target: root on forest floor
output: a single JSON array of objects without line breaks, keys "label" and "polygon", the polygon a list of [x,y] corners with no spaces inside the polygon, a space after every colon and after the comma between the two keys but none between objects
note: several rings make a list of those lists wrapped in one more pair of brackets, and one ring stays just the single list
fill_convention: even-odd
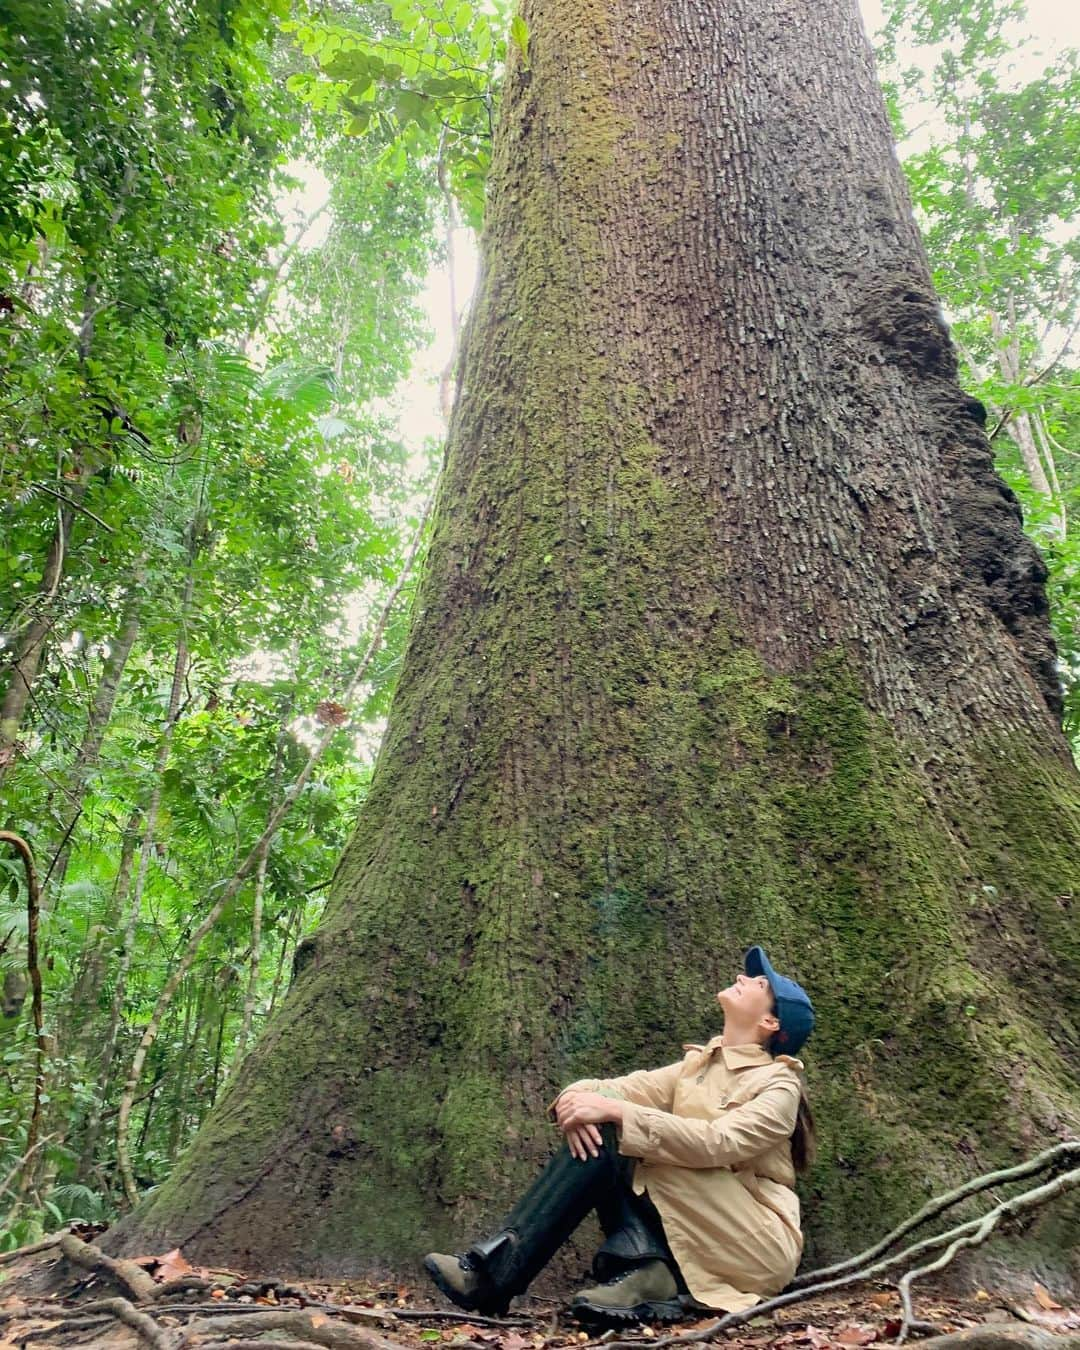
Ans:
[{"label": "root on forest floor", "polygon": [[[915,1317],[912,1282],[945,1269],[961,1249],[981,1245],[1009,1224],[1080,1184],[1080,1140],[1060,1144],[1020,1166],[981,1177],[938,1197],[860,1256],[799,1278],[787,1291],[754,1307],[659,1338],[650,1327],[637,1334],[609,1331],[594,1338],[557,1314],[490,1318],[408,1305],[408,1291],[400,1288],[393,1304],[356,1296],[355,1287],[317,1287],[267,1279],[247,1282],[229,1272],[195,1271],[178,1252],[144,1260],[116,1259],[69,1231],[0,1258],[0,1265],[34,1261],[48,1252],[75,1267],[81,1275],[65,1296],[32,1300],[12,1296],[0,1308],[0,1347],[29,1347],[132,1346],[131,1334],[151,1350],[235,1350],[276,1345],[303,1350],[521,1350],[582,1350],[589,1342],[609,1350],[635,1350],[701,1344],[721,1336],[741,1346],[779,1350],[850,1350],[877,1342],[901,1345],[911,1334],[934,1336],[934,1350],[1080,1350],[1080,1310],[1066,1310],[1036,1283],[1036,1307],[1028,1309],[1000,1300],[995,1303],[1021,1322],[986,1319],[996,1300],[984,1290],[967,1300],[936,1300],[933,1319]],[[1049,1174],[1040,1184],[998,1201],[985,1214],[888,1254],[913,1230],[965,1199],[1005,1183],[1041,1174]],[[897,1266],[907,1268],[898,1281],[856,1300],[837,1291],[877,1281]],[[103,1280],[120,1287],[124,1296],[79,1300]],[[791,1321],[780,1309],[803,1303],[801,1320]]]}]

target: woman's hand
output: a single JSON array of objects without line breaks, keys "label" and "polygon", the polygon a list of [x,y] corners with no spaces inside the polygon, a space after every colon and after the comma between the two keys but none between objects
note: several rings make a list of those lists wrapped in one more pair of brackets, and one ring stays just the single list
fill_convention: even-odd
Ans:
[{"label": "woman's hand", "polygon": [[593,1092],[574,1090],[563,1093],[555,1104],[556,1121],[566,1137],[568,1146],[574,1157],[584,1160],[588,1155],[597,1156],[603,1141],[598,1125],[608,1122],[622,1123],[622,1102]]},{"label": "woman's hand", "polygon": [[585,1162],[590,1156],[596,1158],[599,1153],[602,1140],[599,1130],[595,1125],[587,1125],[569,1129],[564,1133],[568,1149],[573,1157]]}]

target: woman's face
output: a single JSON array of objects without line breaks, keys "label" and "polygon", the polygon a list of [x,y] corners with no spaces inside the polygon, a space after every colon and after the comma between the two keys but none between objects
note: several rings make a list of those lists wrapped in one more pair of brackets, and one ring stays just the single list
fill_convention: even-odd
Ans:
[{"label": "woman's face", "polygon": [[772,992],[765,976],[750,976],[740,972],[731,985],[717,993],[716,998],[727,1017],[731,1018],[744,1026],[755,1025],[772,1015],[774,1002]]}]

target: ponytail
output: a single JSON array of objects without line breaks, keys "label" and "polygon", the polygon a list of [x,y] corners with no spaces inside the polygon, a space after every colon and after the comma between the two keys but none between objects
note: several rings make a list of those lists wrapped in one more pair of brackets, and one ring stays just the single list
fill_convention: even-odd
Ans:
[{"label": "ponytail", "polygon": [[814,1161],[817,1143],[814,1119],[804,1084],[800,1081],[800,1094],[795,1127],[791,1137],[791,1149],[793,1165],[797,1173],[805,1173]]}]

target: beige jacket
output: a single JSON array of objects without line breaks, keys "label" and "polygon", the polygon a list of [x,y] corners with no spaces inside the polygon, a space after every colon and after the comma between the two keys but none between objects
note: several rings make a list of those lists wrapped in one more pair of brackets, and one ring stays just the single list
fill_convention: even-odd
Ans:
[{"label": "beige jacket", "polygon": [[793,1278],[803,1247],[790,1144],[799,1102],[801,1061],[783,1055],[773,1056],[756,1044],[727,1047],[719,1035],[703,1046],[687,1044],[683,1060],[656,1070],[638,1071],[618,1078],[576,1081],[569,1087],[618,1097],[627,1103],[619,1136],[620,1153],[639,1160],[634,1170],[633,1190],[648,1193],[662,1218],[667,1239],[693,1297],[703,1304],[728,1311],[742,1310],[783,1288]]}]

